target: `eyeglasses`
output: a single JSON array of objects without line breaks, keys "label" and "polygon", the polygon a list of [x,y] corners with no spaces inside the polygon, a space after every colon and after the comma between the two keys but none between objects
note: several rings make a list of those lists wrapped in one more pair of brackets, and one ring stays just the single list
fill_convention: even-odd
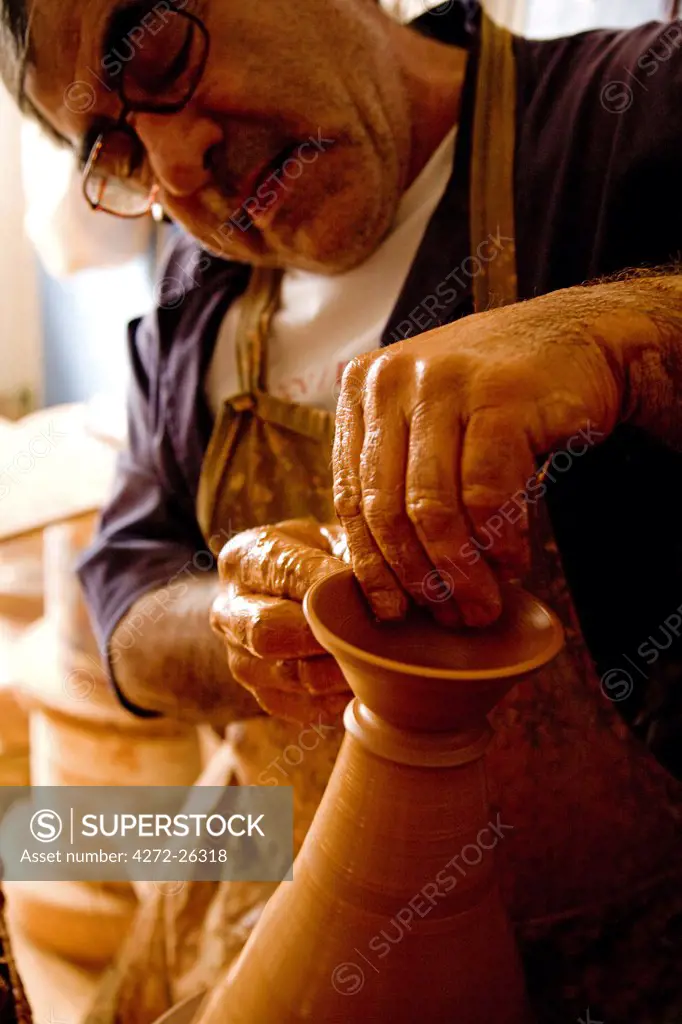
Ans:
[{"label": "eyeglasses", "polygon": [[137,134],[126,121],[131,113],[167,115],[179,112],[192,98],[205,70],[210,42],[208,31],[201,20],[189,12],[170,8],[163,11],[163,25],[154,32],[149,30],[138,45],[132,30],[126,38],[127,61],[115,49],[110,56],[116,56],[121,67],[117,90],[124,107],[116,124],[102,131],[94,142],[83,172],[83,192],[91,208],[124,218],[139,218],[149,213],[156,200],[158,188],[149,169],[145,149]]}]

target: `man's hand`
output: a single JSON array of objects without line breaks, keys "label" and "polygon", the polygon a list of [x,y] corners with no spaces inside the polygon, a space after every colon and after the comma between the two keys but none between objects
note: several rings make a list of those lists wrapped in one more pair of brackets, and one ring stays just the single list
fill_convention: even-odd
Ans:
[{"label": "man's hand", "polygon": [[347,550],[344,533],[338,525],[323,527],[311,520],[294,520],[247,531],[232,539],[221,552],[219,563],[221,590],[213,605],[211,624],[226,640],[231,674],[255,696],[262,707],[271,714],[303,724],[320,721],[337,722],[352,695],[336,663],[318,644],[307,625],[301,604],[306,592],[313,583],[330,572],[344,567]]},{"label": "man's hand", "polygon": [[[336,511],[347,533],[353,569],[379,618],[396,619],[405,614],[406,594],[444,620],[482,626],[495,620],[501,609],[498,579],[518,577],[528,568],[527,503],[517,497],[536,476],[537,459],[568,443],[575,436],[603,439],[621,418],[627,372],[619,343],[624,334],[655,333],[653,325],[628,306],[616,284],[566,290],[524,303],[479,314],[358,358],[346,370],[338,406],[334,461]],[[500,509],[516,509],[516,515],[500,515]],[[494,519],[496,530],[486,528]]]}]

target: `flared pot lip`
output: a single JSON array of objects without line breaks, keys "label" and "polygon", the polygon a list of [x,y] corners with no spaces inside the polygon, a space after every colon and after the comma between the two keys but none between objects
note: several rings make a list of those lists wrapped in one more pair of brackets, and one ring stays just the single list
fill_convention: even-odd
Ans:
[{"label": "flared pot lip", "polygon": [[316,637],[323,647],[335,656],[338,651],[367,665],[381,668],[407,676],[446,681],[471,680],[477,681],[502,680],[524,676],[551,662],[564,646],[565,634],[560,620],[554,611],[527,591],[526,592],[537,604],[538,608],[547,616],[551,629],[551,638],[545,648],[531,659],[505,667],[486,669],[452,669],[413,665],[370,653],[360,647],[340,638],[325,626],[315,613],[314,604],[317,593],[325,587],[331,577],[343,576],[355,577],[351,568],[331,573],[315,582],[306,593],[303,604],[304,614]]}]

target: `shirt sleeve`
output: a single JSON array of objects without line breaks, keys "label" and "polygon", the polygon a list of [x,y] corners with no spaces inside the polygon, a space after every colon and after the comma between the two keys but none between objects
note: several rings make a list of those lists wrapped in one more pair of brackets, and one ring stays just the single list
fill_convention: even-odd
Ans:
[{"label": "shirt sleeve", "polygon": [[113,686],[122,705],[135,714],[145,717],[156,717],[156,713],[143,710],[131,704],[118,687],[109,655],[109,641],[119,622],[137,600],[146,593],[169,585],[178,574],[191,572],[194,558],[206,548],[186,486],[181,478],[171,445],[158,414],[158,362],[159,342],[156,314],[134,323],[129,327],[129,346],[131,369],[128,404],[128,446],[119,457],[113,494],[101,517],[98,533],[93,544],[81,560],[77,570],[88,604],[97,640]]},{"label": "shirt sleeve", "polygon": [[678,199],[682,176],[682,22],[649,23],[627,31],[596,31],[550,41],[515,41],[519,59],[516,182],[520,292],[524,298],[631,268],[653,267],[676,262],[682,251],[682,205]]}]

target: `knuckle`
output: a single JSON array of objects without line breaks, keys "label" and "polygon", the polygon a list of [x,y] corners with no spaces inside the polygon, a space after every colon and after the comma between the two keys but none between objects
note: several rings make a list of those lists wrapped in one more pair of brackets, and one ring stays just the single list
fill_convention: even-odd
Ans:
[{"label": "knuckle", "polygon": [[359,483],[356,478],[351,478],[344,473],[340,473],[334,483],[334,505],[337,516],[341,519],[355,518],[360,515],[362,506],[362,495]]},{"label": "knuckle", "polygon": [[340,406],[356,404],[364,390],[367,373],[374,357],[371,352],[365,355],[357,356],[347,364],[342,374],[339,395]]},{"label": "knuckle", "polygon": [[248,645],[250,649],[254,654],[259,655],[267,654],[272,645],[272,630],[268,621],[261,616],[257,616],[248,623]]},{"label": "knuckle", "polygon": [[262,531],[253,529],[243,532],[233,537],[223,546],[218,557],[218,567],[220,579],[225,582],[232,580],[237,573],[245,551],[255,542]]},{"label": "knuckle", "polygon": [[451,534],[456,524],[456,513],[452,505],[440,496],[420,494],[415,494],[407,496],[406,507],[407,515],[411,522],[422,530],[425,536],[429,538],[439,539]]},{"label": "knuckle", "polygon": [[393,390],[403,375],[410,357],[404,352],[399,350],[395,352],[389,350],[383,352],[375,358],[367,373],[367,389],[382,393]]},{"label": "knuckle", "polygon": [[372,534],[393,535],[398,531],[402,531],[406,524],[406,517],[398,502],[393,503],[388,500],[386,495],[379,492],[366,492],[362,499],[362,509],[365,520]]},{"label": "knuckle", "polygon": [[345,367],[342,377],[342,382],[354,379],[364,378],[369,368],[376,359],[376,352],[369,352],[354,357]]}]

